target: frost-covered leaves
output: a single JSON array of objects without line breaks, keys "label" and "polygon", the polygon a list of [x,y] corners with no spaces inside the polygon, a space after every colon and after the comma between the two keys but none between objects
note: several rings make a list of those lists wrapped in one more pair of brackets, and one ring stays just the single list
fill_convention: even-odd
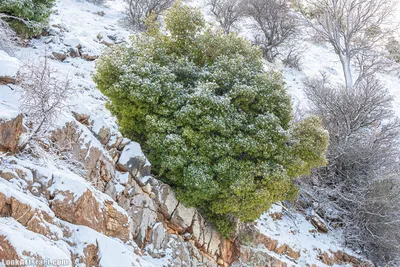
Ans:
[{"label": "frost-covered leaves", "polygon": [[6,0],[0,2],[0,18],[5,19],[16,32],[22,36],[27,37],[34,36],[40,34],[43,28],[46,24],[51,12],[52,7],[56,0]]},{"label": "frost-covered leaves", "polygon": [[[292,137],[291,125],[291,104],[279,73],[264,73],[260,51],[235,35],[225,35],[204,29],[202,17],[194,18],[190,14],[199,14],[194,10],[176,5],[166,18],[169,35],[164,35],[157,31],[133,38],[130,45],[114,47],[99,60],[95,80],[100,90],[110,99],[109,108],[117,117],[122,132],[129,137],[140,142],[157,175],[175,189],[181,201],[198,208],[211,220],[215,222],[223,234],[230,234],[232,218],[248,221],[258,218],[273,202],[294,197],[297,192],[291,181],[294,177],[308,172],[309,168],[323,163],[327,137],[318,120],[311,120],[294,128]],[[187,24],[194,19],[197,25]],[[311,141],[312,137],[322,141]],[[308,149],[312,156],[306,156]]]}]

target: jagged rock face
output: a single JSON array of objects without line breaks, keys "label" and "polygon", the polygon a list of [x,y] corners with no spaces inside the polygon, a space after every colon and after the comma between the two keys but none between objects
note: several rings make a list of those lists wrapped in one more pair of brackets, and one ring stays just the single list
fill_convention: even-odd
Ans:
[{"label": "jagged rock face", "polygon": [[6,238],[6,236],[2,235],[0,235],[0,242],[2,250],[1,248],[0,251],[0,259],[4,260],[5,261],[10,260],[8,261],[18,260],[16,261],[20,260],[20,258],[14,247]]},{"label": "jagged rock face", "polygon": [[88,226],[89,227],[108,236],[112,236],[120,239],[125,242],[129,240],[130,231],[129,228],[129,220],[126,214],[123,214],[114,207],[112,202],[108,201],[102,203],[94,196],[92,191],[88,190],[75,201],[73,193],[69,191],[53,192],[53,195],[58,195],[58,198],[50,201],[51,208],[57,217],[71,223]]},{"label": "jagged rock face", "polygon": [[264,266],[283,267],[296,266],[295,264],[289,265],[278,258],[265,251],[261,250],[256,250],[253,248],[246,246],[241,246],[240,249],[241,254],[240,255],[240,259],[245,263],[251,264],[252,267],[266,267]]},{"label": "jagged rock face", "polygon": [[16,117],[16,118],[9,120],[4,120],[0,119],[0,152],[8,152],[15,153],[18,147],[18,143],[20,135],[24,132],[25,132],[25,129],[22,122],[23,122],[23,115],[21,114]]},{"label": "jagged rock face", "polygon": [[[64,127],[53,132],[52,139],[55,144],[62,147],[68,147],[75,159],[83,163],[86,170],[86,179],[95,185],[97,189],[108,194],[129,214],[130,232],[135,242],[143,249],[155,257],[162,257],[165,250],[169,248],[176,252],[169,266],[197,266],[200,262],[208,266],[227,266],[235,259],[233,251],[234,246],[232,241],[224,240],[220,234],[212,226],[207,224],[196,209],[186,207],[178,201],[173,190],[167,185],[155,179],[150,176],[151,166],[142,152],[139,144],[119,137],[113,138],[110,130],[101,127],[98,133],[92,133],[99,140],[91,140],[90,145],[86,144],[85,131],[80,124],[68,123]],[[98,210],[98,206],[90,194],[83,194],[80,199],[74,200],[64,192],[60,192],[62,201],[51,200],[53,211],[66,221],[87,226],[101,232],[111,234],[94,223],[104,225],[104,219],[98,214],[94,214],[92,210]],[[107,156],[105,151],[94,145],[96,141],[115,156]],[[127,232],[123,231],[124,236],[116,236],[125,241]],[[119,229],[123,229],[121,223],[117,223]],[[80,118],[86,117],[81,114]]]},{"label": "jagged rock face", "polygon": [[[212,225],[208,224],[197,210],[186,206],[178,200],[172,188],[151,176],[151,166],[142,152],[139,145],[104,127],[98,127],[98,132],[93,132],[89,116],[82,114],[75,114],[76,121],[69,122],[63,127],[53,131],[51,139],[57,148],[69,153],[72,159],[82,165],[86,181],[71,172],[71,177],[62,177],[56,171],[47,177],[32,166],[23,167],[17,159],[8,161],[7,168],[0,169],[0,176],[6,184],[10,181],[20,181],[22,189],[29,192],[28,201],[24,202],[17,197],[20,192],[16,189],[5,191],[0,189],[0,217],[8,217],[14,219],[29,231],[40,234],[53,241],[65,242],[71,253],[65,257],[82,266],[102,266],[102,244],[112,242],[109,240],[100,242],[101,238],[86,240],[78,231],[83,231],[85,226],[92,231],[120,240],[127,245],[133,241],[138,250],[136,254],[146,253],[154,258],[168,258],[162,266],[229,266],[233,264],[237,266],[294,266],[302,252],[260,233],[253,225],[247,225],[238,231],[236,240],[224,239]],[[321,252],[319,258],[324,264],[362,264],[357,259],[341,252]],[[14,259],[20,255],[14,253],[12,240],[0,234],[0,243],[2,247],[10,248],[6,255],[0,251],[0,256]],[[247,244],[241,233],[251,234],[251,242]],[[41,204],[35,197],[47,200],[48,206]],[[166,255],[166,251],[172,251],[171,255]],[[25,253],[34,253],[27,249]],[[38,203],[33,206],[27,203]],[[283,261],[281,255],[288,260]]]}]

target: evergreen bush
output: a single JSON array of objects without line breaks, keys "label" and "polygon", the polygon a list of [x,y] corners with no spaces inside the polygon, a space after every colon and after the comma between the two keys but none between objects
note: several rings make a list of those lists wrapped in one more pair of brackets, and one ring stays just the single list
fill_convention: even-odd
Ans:
[{"label": "evergreen bush", "polygon": [[0,12],[6,15],[4,19],[8,22],[11,27],[19,34],[24,37],[28,37],[35,36],[41,33],[42,29],[46,24],[51,13],[51,9],[55,2],[55,0],[2,0],[0,3]]},{"label": "evergreen bush", "polygon": [[261,51],[233,33],[228,35],[207,29],[200,11],[176,3],[165,18],[167,34],[161,33],[155,25],[148,25],[146,34],[133,36],[129,45],[115,46],[106,52],[96,64],[97,72],[93,77],[98,87],[110,100],[108,107],[118,120],[122,134],[139,142],[152,165],[153,172],[176,190],[178,198],[188,205],[197,207],[209,221],[214,222],[222,234],[228,236],[232,232],[235,221],[254,221],[276,201],[296,198],[297,190],[292,182],[295,177],[308,173],[310,168],[326,164],[325,153],[328,138],[318,118],[311,117],[297,124],[292,124],[291,102],[279,73],[264,71]]}]

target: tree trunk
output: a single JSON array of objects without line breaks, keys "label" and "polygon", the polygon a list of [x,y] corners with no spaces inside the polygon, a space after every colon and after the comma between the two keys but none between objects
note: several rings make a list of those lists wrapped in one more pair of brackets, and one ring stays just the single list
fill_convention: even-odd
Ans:
[{"label": "tree trunk", "polygon": [[339,53],[339,55],[343,70],[345,79],[346,86],[347,90],[351,90],[353,87],[353,80],[351,72],[350,60],[351,59],[342,53]]}]

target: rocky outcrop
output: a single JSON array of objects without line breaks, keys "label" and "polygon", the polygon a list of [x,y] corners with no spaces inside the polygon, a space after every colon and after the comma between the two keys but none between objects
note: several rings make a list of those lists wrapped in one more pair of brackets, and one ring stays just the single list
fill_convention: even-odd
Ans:
[{"label": "rocky outcrop", "polygon": [[374,265],[373,264],[369,262],[363,261],[340,250],[338,251],[333,251],[329,250],[328,252],[323,252],[319,251],[318,259],[322,262],[327,265],[332,266],[336,264],[341,265],[349,265],[356,266],[369,267],[373,267]]},{"label": "rocky outcrop", "polygon": [[31,231],[42,235],[55,240],[57,239],[57,235],[51,229],[50,225],[54,223],[54,214],[48,209],[43,208],[44,206],[34,198],[29,196],[25,196],[16,190],[12,188],[3,188],[6,183],[2,182],[0,189],[0,217],[8,217],[14,219]]},{"label": "rocky outcrop", "polygon": [[[300,257],[301,252],[292,248],[286,244],[281,244],[276,240],[263,234],[256,228],[254,224],[242,224],[239,233],[239,239],[241,243],[240,250],[240,259],[245,262],[252,262],[252,260],[255,260],[261,264],[265,263],[266,264],[271,261],[278,262],[279,258],[270,256],[269,251],[276,253],[278,255],[282,255],[295,263]],[[286,263],[282,262],[281,264],[276,266],[286,266]],[[249,252],[253,249],[254,255]],[[260,250],[260,246],[263,247],[263,251]],[[271,266],[269,265],[257,265],[260,266]],[[256,259],[251,258],[256,256]]]},{"label": "rocky outcrop", "polygon": [[328,233],[328,229],[327,225],[321,217],[316,214],[313,214],[307,217],[307,218],[315,228],[318,232],[323,233]]},{"label": "rocky outcrop", "polygon": [[20,258],[17,252],[16,253],[16,248],[7,240],[6,236],[2,235],[0,235],[0,259],[4,261],[13,261],[15,262],[20,260]]},{"label": "rocky outcrop", "polygon": [[57,195],[57,198],[50,200],[50,206],[57,217],[70,223],[87,226],[97,231],[120,239],[125,242],[129,240],[130,233],[128,216],[116,208],[111,201],[100,202],[100,200],[96,198],[91,190],[88,190],[77,199],[75,199],[74,193],[69,191],[53,191],[52,196]]},{"label": "rocky outcrop", "polygon": [[265,266],[274,267],[283,267],[296,266],[294,263],[292,264],[283,261],[279,258],[275,256],[271,255],[271,254],[264,250],[257,250],[253,248],[248,246],[243,245],[241,246],[240,247],[240,256],[241,262],[247,265],[247,266],[258,267],[267,267]]},{"label": "rocky outcrop", "polygon": [[12,119],[6,120],[8,119],[0,119],[0,152],[7,152],[14,153],[17,151],[18,147],[19,138],[21,134],[25,132],[25,129],[23,125],[23,115],[21,114],[16,117]]},{"label": "rocky outcrop", "polygon": [[[86,170],[86,179],[95,185],[97,189],[108,194],[130,215],[130,232],[135,242],[145,251],[156,257],[162,257],[165,250],[169,248],[179,252],[172,257],[173,266],[181,266],[187,264],[194,266],[200,262],[209,266],[229,266],[236,258],[235,245],[233,241],[224,239],[213,226],[205,222],[196,209],[187,207],[178,201],[173,190],[167,185],[150,176],[151,166],[142,152],[139,144],[117,136],[107,128],[99,127],[99,132],[92,132],[98,140],[88,140],[86,130],[77,124],[72,122],[53,132],[52,139],[55,144],[65,148],[68,143],[71,154],[77,161],[82,162]],[[105,232],[102,228],[92,223],[96,221],[102,223],[105,219],[97,217],[91,210],[86,210],[85,206],[90,206],[92,210],[97,210],[98,206],[92,199],[91,194],[85,194],[77,201],[68,200],[72,196],[65,195],[62,202],[52,201],[52,209],[66,221],[86,225],[100,232]],[[113,155],[112,157],[106,156],[107,152]],[[106,153],[104,149],[108,149]]]},{"label": "rocky outcrop", "polygon": [[16,79],[12,77],[6,76],[0,76],[0,85],[15,84],[16,84]]},{"label": "rocky outcrop", "polygon": [[[30,231],[45,236],[48,240],[65,241],[71,246],[71,260],[87,266],[101,266],[101,245],[99,239],[82,241],[79,246],[75,243],[80,237],[78,226],[87,227],[95,232],[129,244],[137,244],[136,254],[147,254],[154,258],[163,259],[163,266],[243,266],[295,266],[302,252],[260,233],[254,224],[242,224],[234,240],[223,238],[212,224],[207,223],[200,213],[194,208],[188,207],[179,201],[170,186],[165,184],[151,176],[151,165],[147,160],[138,143],[122,138],[119,134],[104,126],[95,126],[87,115],[74,113],[75,121],[67,122],[65,126],[53,131],[51,135],[52,144],[85,172],[79,172],[85,180],[73,173],[61,173],[41,174],[41,170],[28,166],[22,166],[20,161],[15,158],[2,164],[9,167],[0,169],[0,176],[5,182],[20,181],[22,190],[29,193],[29,201],[22,201],[17,189],[13,194],[0,190],[0,216],[12,218]],[[341,252],[320,251],[318,258],[323,264],[364,264],[359,259]],[[273,220],[281,220],[284,214],[277,212],[270,215]],[[43,208],[35,197],[47,200],[48,208]],[[54,231],[56,225],[61,229],[62,233]],[[74,246],[81,248],[74,252]],[[38,203],[36,206],[27,203]]]},{"label": "rocky outcrop", "polygon": [[62,51],[57,51],[59,52],[52,52],[52,55],[54,58],[55,59],[62,62],[67,58],[67,54],[66,53]]}]

